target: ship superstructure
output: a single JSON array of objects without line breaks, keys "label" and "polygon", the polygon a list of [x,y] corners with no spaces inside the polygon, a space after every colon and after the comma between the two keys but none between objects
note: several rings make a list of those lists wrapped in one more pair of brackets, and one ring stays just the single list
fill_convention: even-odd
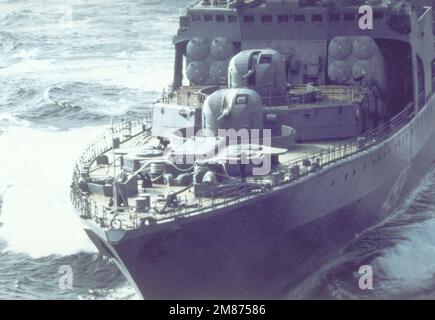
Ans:
[{"label": "ship superstructure", "polygon": [[[424,173],[435,158],[435,149],[429,144],[434,135],[433,66],[434,57],[431,4],[426,2],[300,1],[259,0],[255,1],[200,1],[187,8],[174,39],[175,51],[173,84],[153,106],[151,116],[120,123],[86,150],[75,168],[71,193],[73,202],[86,226],[85,230],[103,255],[114,259],[129,280],[144,298],[247,298],[276,297],[339,251],[354,235],[386,217]],[[373,29],[362,29],[359,23],[361,5],[370,5],[373,11]]]}]

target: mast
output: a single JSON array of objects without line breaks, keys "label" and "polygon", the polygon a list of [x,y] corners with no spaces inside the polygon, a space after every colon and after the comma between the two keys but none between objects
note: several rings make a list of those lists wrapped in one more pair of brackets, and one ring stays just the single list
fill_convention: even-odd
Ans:
[{"label": "mast", "polygon": [[113,164],[113,189],[114,205],[115,213],[116,215],[118,205],[117,201],[116,182],[116,158],[115,149],[114,132],[113,119],[111,119],[111,124],[112,140],[112,144]]}]

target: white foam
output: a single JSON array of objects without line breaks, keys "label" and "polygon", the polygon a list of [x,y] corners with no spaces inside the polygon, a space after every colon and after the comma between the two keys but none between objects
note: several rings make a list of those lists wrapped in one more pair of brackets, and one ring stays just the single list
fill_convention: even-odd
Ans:
[{"label": "white foam", "polygon": [[113,289],[106,289],[108,288],[101,289],[89,290],[88,294],[80,295],[78,297],[79,300],[135,300],[139,300],[140,298],[133,288],[127,284],[126,284]]},{"label": "white foam", "polygon": [[34,75],[35,77],[42,72],[52,72],[51,67],[48,61],[31,58],[21,59],[17,62],[6,67],[2,70],[2,74],[10,77],[26,75]]},{"label": "white foam", "polygon": [[[347,252],[330,262],[308,277],[289,293],[288,298],[293,299],[299,299],[308,297],[323,285],[327,285],[329,293],[335,298],[344,299],[357,298],[359,294],[364,294],[363,290],[358,292],[349,291],[349,284],[339,277],[334,277],[334,272],[347,263],[359,256],[372,254],[376,248],[381,250],[376,257],[364,263],[372,266],[375,278],[373,296],[389,297],[411,293],[411,297],[432,283],[435,275],[435,219],[430,217],[434,215],[430,211],[431,206],[426,204],[424,209],[428,211],[424,212],[414,207],[419,207],[419,197],[428,197],[435,185],[435,170],[431,170],[420,184],[405,200],[402,206],[395,211],[383,222],[366,230],[353,241],[353,247],[358,248],[358,240],[363,242],[368,233],[383,233],[385,228],[388,233],[393,232],[388,236],[392,240],[397,239],[392,245],[384,248],[372,247],[366,248],[362,247],[363,252],[358,249],[354,249]],[[354,283],[358,283],[359,274],[354,270],[350,270]],[[351,283],[350,288],[354,288],[354,284]]]},{"label": "white foam", "polygon": [[3,195],[3,203],[0,216],[0,221],[4,224],[0,229],[0,237],[8,243],[7,250],[25,253],[33,257],[39,257],[54,254],[65,255],[72,254],[82,251],[95,251],[94,247],[83,231],[81,223],[74,213],[69,198],[69,188],[73,164],[82,149],[102,128],[92,128],[76,129],[65,132],[41,130],[26,128],[13,128],[0,136],[0,189]]},{"label": "white foam", "polygon": [[375,259],[373,263],[386,275],[388,279],[403,281],[403,283],[421,281],[431,279],[435,273],[435,220],[429,220],[412,227],[407,231],[403,231],[403,236],[408,240],[403,240],[391,248],[386,249],[382,256]]}]

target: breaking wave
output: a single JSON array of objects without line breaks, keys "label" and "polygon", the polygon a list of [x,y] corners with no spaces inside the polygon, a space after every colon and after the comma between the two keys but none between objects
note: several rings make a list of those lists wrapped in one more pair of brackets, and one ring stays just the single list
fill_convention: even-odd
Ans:
[{"label": "breaking wave", "polygon": [[0,191],[2,191],[2,207],[0,219],[3,225],[0,229],[0,237],[8,243],[8,249],[17,252],[23,252],[33,257],[39,257],[54,254],[66,255],[82,251],[93,251],[94,249],[85,235],[78,220],[74,214],[70,204],[68,188],[74,162],[83,146],[101,128],[85,129],[62,132],[55,130],[44,131],[31,128],[14,128],[0,136],[0,149],[5,151],[0,160]]},{"label": "breaking wave", "polygon": [[[403,205],[384,222],[366,231],[348,245],[346,249],[340,257],[306,279],[289,293],[288,297],[293,299],[312,298],[323,299],[327,298],[336,299],[371,299],[375,298],[386,299],[398,299],[435,298],[435,169],[433,168],[422,181],[420,185],[406,200]],[[357,270],[363,265],[368,265],[372,267],[373,273],[373,290],[361,290],[358,285],[360,275]]]}]

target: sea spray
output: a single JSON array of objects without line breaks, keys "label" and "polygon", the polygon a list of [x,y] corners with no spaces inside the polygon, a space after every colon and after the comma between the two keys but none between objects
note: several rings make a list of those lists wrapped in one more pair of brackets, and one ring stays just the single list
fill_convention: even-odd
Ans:
[{"label": "sea spray", "polygon": [[67,131],[46,131],[27,128],[15,128],[0,136],[0,149],[4,151],[0,161],[0,166],[2,174],[0,178],[0,189],[4,189],[2,209],[0,219],[3,225],[0,229],[0,237],[7,241],[9,250],[26,253],[34,257],[38,257],[53,254],[65,255],[75,253],[79,251],[94,251],[93,246],[84,234],[81,224],[74,214],[69,201],[69,186],[74,162],[83,147],[101,128],[84,129]]}]

